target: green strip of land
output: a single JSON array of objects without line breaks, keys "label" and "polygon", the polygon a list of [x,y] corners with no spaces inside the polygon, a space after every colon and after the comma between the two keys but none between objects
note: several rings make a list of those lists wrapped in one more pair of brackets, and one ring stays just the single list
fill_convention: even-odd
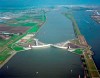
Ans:
[{"label": "green strip of land", "polygon": [[65,16],[71,20],[72,22],[75,34],[77,36],[81,35],[81,33],[76,22],[74,18],[71,14],[67,13],[65,13]]}]

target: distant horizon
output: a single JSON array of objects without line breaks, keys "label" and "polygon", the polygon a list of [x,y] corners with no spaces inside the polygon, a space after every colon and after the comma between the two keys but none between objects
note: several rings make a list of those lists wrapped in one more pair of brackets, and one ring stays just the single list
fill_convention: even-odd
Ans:
[{"label": "distant horizon", "polygon": [[12,8],[17,7],[30,7],[34,6],[37,7],[50,6],[64,5],[98,5],[99,7],[100,3],[100,0],[83,0],[85,1],[80,0],[76,1],[78,0],[0,0],[0,8],[3,8],[8,7],[9,8],[14,7]]},{"label": "distant horizon", "polygon": [[83,4],[79,5],[80,4],[68,5],[64,5],[58,4],[60,5],[47,5],[35,6],[20,6],[8,7],[1,7],[0,5],[0,9],[22,9],[35,8],[43,8],[56,7],[85,7],[83,8],[88,7],[86,8],[90,7],[95,8],[99,8],[100,6],[100,5],[94,5],[90,4],[90,5]]}]

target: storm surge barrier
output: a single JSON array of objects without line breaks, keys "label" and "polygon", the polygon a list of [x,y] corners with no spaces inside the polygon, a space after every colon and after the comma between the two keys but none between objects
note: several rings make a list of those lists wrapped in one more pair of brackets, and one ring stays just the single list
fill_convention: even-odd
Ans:
[{"label": "storm surge barrier", "polygon": [[[82,48],[83,47],[78,47],[80,46],[74,44],[70,41],[66,41],[54,44],[50,44],[44,43],[38,40],[39,39],[34,39],[35,43],[34,45],[28,45],[30,46],[26,48],[26,50],[31,49],[43,48],[47,48],[52,47],[66,50],[70,52],[71,52],[75,53],[72,51],[74,51],[78,48]],[[77,54],[77,53],[76,52],[76,54]]]},{"label": "storm surge barrier", "polygon": [[37,48],[42,47],[40,48],[47,47],[54,47],[58,48],[67,49],[69,47],[66,45],[69,45],[67,44],[71,42],[69,41],[67,41],[55,44],[47,44],[42,42],[37,39],[34,39],[35,43],[35,46],[30,46],[33,48]]}]

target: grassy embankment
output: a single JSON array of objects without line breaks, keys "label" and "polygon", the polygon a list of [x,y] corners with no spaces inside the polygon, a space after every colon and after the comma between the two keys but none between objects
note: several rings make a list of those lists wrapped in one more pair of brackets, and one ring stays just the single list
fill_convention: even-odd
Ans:
[{"label": "grassy embankment", "polygon": [[[92,78],[100,78],[100,75],[97,68],[91,55],[85,52],[84,54],[85,60],[85,64],[87,65],[87,69],[89,73],[88,74],[89,77]],[[89,49],[88,53],[90,51]]]},{"label": "grassy embankment", "polygon": [[74,31],[77,38],[80,34],[81,36],[81,33],[76,22],[71,14],[67,13],[64,15],[71,20],[73,25]]},{"label": "grassy embankment", "polygon": [[[24,21],[29,19],[31,17],[21,17],[19,18],[14,20],[14,19],[7,22],[6,24],[12,26],[28,26],[31,28],[22,35],[16,35],[12,36],[9,40],[4,40],[0,39],[0,43],[1,41],[0,46],[0,64],[4,61],[11,55],[11,51],[19,51],[23,50],[23,47],[15,45],[14,43],[16,42],[28,34],[35,33],[37,32],[40,27],[40,24],[38,23],[33,23],[35,22],[31,23],[33,22],[29,23],[29,22],[26,23],[22,22],[24,23],[19,23],[19,21]],[[42,20],[42,23],[45,22],[46,18],[46,16],[43,16],[38,18],[41,22]]]},{"label": "grassy embankment", "polygon": [[[100,75],[95,64],[93,59],[92,58],[92,53],[89,47],[87,47],[84,49],[84,53],[82,52],[80,51],[82,50],[78,51],[80,50],[76,50],[76,53],[80,54],[81,52],[83,54],[84,58],[82,58],[86,61],[82,62],[84,63],[82,64],[86,66],[83,68],[87,68],[85,70],[85,72],[88,72],[86,73],[88,78],[100,78]],[[66,12],[65,16],[71,20],[73,25],[74,31],[77,38],[78,36],[82,35],[80,32],[80,31],[77,24],[74,19],[72,15],[71,14],[67,14]],[[81,43],[80,42],[80,44],[81,44]]]},{"label": "grassy embankment", "polygon": [[[80,34],[81,36],[81,33],[76,22],[72,16],[71,14],[67,13],[66,12],[65,16],[72,21],[73,26],[75,35],[77,38]],[[77,49],[74,51],[72,52],[75,53],[79,55],[82,55],[83,54],[83,50],[81,49]],[[75,41],[74,39],[75,42],[74,43],[79,43],[79,41],[77,40]],[[76,42],[76,41],[77,41],[78,42]]]},{"label": "grassy embankment", "polygon": [[73,52],[79,55],[82,55],[83,54],[83,50],[81,49],[77,49]]},{"label": "grassy embankment", "polygon": [[[4,62],[2,61],[6,61],[4,60],[6,59],[11,55],[9,51],[12,51],[9,49],[5,50],[4,51],[0,53],[0,64]],[[9,53],[8,54],[8,52],[9,52]]]}]

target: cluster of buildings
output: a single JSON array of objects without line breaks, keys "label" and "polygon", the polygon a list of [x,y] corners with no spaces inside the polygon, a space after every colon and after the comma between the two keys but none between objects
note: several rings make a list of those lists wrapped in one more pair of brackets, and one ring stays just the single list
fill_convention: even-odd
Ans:
[{"label": "cluster of buildings", "polygon": [[91,17],[97,22],[100,23],[100,13],[98,11],[94,11],[94,13]]},{"label": "cluster of buildings", "polygon": [[7,35],[0,35],[0,38],[4,40],[7,40],[11,38],[11,36]]}]

